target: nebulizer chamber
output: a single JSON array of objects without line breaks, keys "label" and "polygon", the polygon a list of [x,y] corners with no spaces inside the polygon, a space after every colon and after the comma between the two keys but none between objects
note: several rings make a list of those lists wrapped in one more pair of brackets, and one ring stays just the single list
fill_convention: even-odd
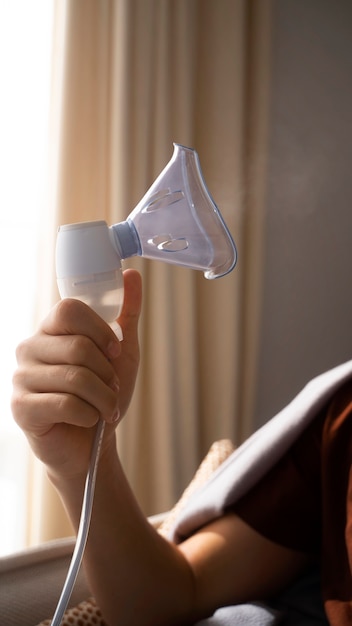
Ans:
[{"label": "nebulizer chamber", "polygon": [[62,298],[68,297],[82,300],[115,329],[119,337],[119,328],[115,321],[121,310],[123,302],[123,281],[121,259],[111,241],[111,232],[105,221],[95,221],[61,226],[58,233],[56,251],[57,284]]},{"label": "nebulizer chamber", "polygon": [[58,285],[61,297],[70,297],[83,300],[109,323],[118,317],[123,301],[123,285],[121,260],[137,255],[148,258],[203,271],[206,278],[211,279],[225,275],[232,270],[236,262],[236,248],[227,227],[204,182],[197,153],[193,150],[174,143],[174,151],[170,161],[126,220],[109,227],[103,220],[61,226],[58,231],[56,253],[56,268]]},{"label": "nebulizer chamber", "polygon": [[[83,301],[112,326],[117,335],[121,338],[119,326],[116,322],[123,304],[123,289],[122,260],[136,255],[203,271],[206,278],[211,279],[225,275],[232,270],[236,262],[236,248],[229,232],[204,182],[197,153],[193,150],[174,143],[174,152],[170,161],[126,220],[108,227],[106,221],[97,221],[63,225],[59,228],[56,249],[56,268],[58,288],[62,298],[75,298]],[[99,453],[104,431],[104,422],[100,421],[97,426],[84,493],[81,517],[76,544],[69,570],[52,622],[52,626],[60,625],[74,585],[83,556],[89,528]]]}]

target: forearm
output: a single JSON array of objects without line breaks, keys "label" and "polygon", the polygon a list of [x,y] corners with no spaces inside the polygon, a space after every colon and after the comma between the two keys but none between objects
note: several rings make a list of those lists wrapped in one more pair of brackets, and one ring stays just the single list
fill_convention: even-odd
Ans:
[{"label": "forearm", "polygon": [[[184,557],[176,547],[165,540],[153,529],[140,510],[123,473],[116,451],[109,450],[101,459],[98,470],[95,497],[90,530],[84,558],[84,565],[92,591],[109,626],[136,624],[152,626],[191,623],[194,586],[192,571]],[[60,493],[76,530],[79,523],[83,485],[82,480],[72,481],[64,481],[51,476]]]}]

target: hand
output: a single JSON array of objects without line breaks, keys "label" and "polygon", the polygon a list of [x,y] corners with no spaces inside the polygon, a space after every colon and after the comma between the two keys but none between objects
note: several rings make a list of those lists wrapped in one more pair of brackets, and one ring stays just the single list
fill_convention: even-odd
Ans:
[{"label": "hand", "polygon": [[133,392],[139,361],[138,324],[141,307],[141,278],[136,270],[125,270],[124,275],[125,294],[123,308],[118,321],[123,331],[124,340],[120,343],[111,329],[97,314],[80,301],[69,299],[60,301],[53,309],[33,337],[21,343],[17,350],[18,368],[14,374],[13,383],[12,409],[15,420],[24,431],[34,452],[54,473],[67,476],[85,474],[87,467],[96,424],[100,418],[107,422],[103,449],[115,444],[114,432],[117,423],[126,412]]}]

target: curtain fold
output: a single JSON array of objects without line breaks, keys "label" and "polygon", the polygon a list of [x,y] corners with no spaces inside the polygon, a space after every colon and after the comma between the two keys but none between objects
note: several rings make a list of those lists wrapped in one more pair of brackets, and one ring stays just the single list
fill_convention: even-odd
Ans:
[{"label": "curtain fold", "polygon": [[[254,379],[251,352],[255,354],[257,317],[246,308],[256,302],[261,276],[253,260],[254,247],[260,251],[260,227],[263,207],[265,159],[257,159],[257,148],[265,153],[266,91],[270,25],[270,2],[235,0],[61,0],[57,2],[56,29],[60,43],[54,55],[55,101],[53,111],[56,142],[53,151],[53,172],[48,206],[51,240],[59,223],[104,219],[110,224],[125,219],[170,158],[174,141],[197,149],[206,181],[238,246],[239,262],[235,271],[219,281],[206,281],[201,273],[141,259],[132,259],[128,264],[139,268],[143,277],[144,292],[140,334],[142,360],[135,393],[128,414],[118,429],[117,443],[125,470],[143,510],[148,514],[167,509],[175,502],[213,440],[228,436],[238,443],[251,428],[250,401]],[[47,509],[55,510],[55,520],[64,518],[60,506],[44,480],[39,536],[44,540],[58,535]],[[245,190],[250,170],[259,180],[250,197]],[[54,270],[45,279],[45,287],[55,299]],[[68,532],[64,521],[62,533]],[[249,203],[250,215],[245,214]]]}]

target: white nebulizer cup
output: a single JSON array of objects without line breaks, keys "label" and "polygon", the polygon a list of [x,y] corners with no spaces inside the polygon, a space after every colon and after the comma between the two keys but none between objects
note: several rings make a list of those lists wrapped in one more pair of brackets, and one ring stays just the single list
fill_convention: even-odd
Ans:
[{"label": "white nebulizer cup", "polygon": [[116,321],[121,311],[124,291],[121,259],[111,240],[111,232],[104,221],[89,222],[66,225],[60,227],[57,240],[56,262],[57,280],[59,291],[62,298],[73,298],[81,300],[89,306],[108,323],[122,340],[121,330]]}]

